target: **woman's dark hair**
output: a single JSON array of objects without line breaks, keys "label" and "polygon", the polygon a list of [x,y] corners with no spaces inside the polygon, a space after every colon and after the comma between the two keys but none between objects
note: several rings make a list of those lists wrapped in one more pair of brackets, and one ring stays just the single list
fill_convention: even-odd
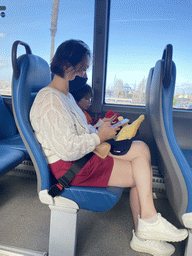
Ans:
[{"label": "woman's dark hair", "polygon": [[80,90],[76,91],[72,91],[71,93],[76,101],[77,102],[78,102],[83,98],[90,94],[91,98],[92,96],[92,90],[91,86],[90,86],[87,84],[85,84]]},{"label": "woman's dark hair", "polygon": [[84,41],[71,39],[64,42],[58,47],[54,56],[51,63],[51,72],[61,77],[64,77],[64,65],[66,68],[70,66],[75,67],[75,66],[83,61],[87,55],[90,56],[90,51],[88,45],[83,42]]}]

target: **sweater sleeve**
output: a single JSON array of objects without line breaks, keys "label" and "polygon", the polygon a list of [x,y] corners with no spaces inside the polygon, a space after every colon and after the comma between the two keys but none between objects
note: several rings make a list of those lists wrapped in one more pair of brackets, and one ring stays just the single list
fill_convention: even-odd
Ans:
[{"label": "sweater sleeve", "polygon": [[44,150],[49,150],[56,155],[61,159],[65,161],[73,161],[78,159],[82,157],[86,154],[92,152],[96,146],[100,144],[100,140],[97,134],[90,134],[88,129],[86,129],[86,125],[80,124],[76,121],[76,119],[70,111],[68,104],[59,97],[57,93],[53,92],[51,93],[47,93],[43,98],[40,94],[33,106],[31,113],[31,122],[38,140],[42,146]]}]

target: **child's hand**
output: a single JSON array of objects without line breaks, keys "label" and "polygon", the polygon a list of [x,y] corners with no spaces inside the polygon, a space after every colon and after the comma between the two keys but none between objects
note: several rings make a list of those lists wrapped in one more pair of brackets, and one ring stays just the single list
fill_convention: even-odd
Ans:
[{"label": "child's hand", "polygon": [[112,124],[116,118],[118,116],[116,114],[111,117],[109,118],[104,117],[102,120],[105,122],[110,122]]}]

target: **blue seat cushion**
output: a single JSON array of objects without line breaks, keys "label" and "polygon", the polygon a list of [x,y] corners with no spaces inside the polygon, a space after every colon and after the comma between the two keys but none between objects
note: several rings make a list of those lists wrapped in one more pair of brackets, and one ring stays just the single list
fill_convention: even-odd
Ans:
[{"label": "blue seat cushion", "polygon": [[88,210],[96,212],[104,212],[110,209],[117,203],[121,196],[124,189],[123,188],[113,187],[102,188],[94,187],[79,187],[71,186],[65,190],[59,195],[69,199],[70,199],[74,201],[78,204],[81,209]]},{"label": "blue seat cushion", "polygon": [[26,159],[25,160],[28,158],[29,159],[30,157],[26,148],[21,138],[20,134],[16,134],[16,135],[9,137],[6,138],[2,140],[0,140],[0,147],[2,147],[18,150],[23,151],[24,154]]},{"label": "blue seat cushion", "polygon": [[25,156],[24,152],[10,148],[6,147],[1,147],[0,145],[0,176],[4,175],[4,174],[13,169],[18,165],[24,160],[25,160]]}]

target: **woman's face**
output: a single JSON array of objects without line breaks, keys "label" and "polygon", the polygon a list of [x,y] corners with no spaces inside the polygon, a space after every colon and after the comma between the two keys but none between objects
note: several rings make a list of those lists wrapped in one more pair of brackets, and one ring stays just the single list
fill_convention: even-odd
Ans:
[{"label": "woman's face", "polygon": [[81,62],[74,67],[70,66],[65,70],[65,73],[64,78],[65,78],[70,81],[75,79],[76,76],[84,77],[88,77],[87,76],[86,72],[89,67],[90,57],[87,55],[82,62]]},{"label": "woman's face", "polygon": [[90,58],[87,54],[83,61],[75,66],[74,69],[76,73],[76,76],[84,77],[88,77],[87,76],[86,72],[89,67],[90,59]]}]

